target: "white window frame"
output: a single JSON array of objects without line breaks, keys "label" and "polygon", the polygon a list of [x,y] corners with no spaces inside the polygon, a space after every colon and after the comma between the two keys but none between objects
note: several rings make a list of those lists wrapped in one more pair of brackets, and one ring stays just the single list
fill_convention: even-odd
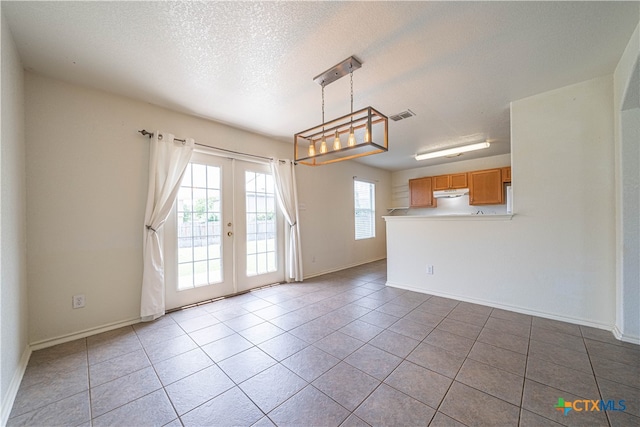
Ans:
[{"label": "white window frame", "polygon": [[[354,192],[354,234],[355,240],[362,240],[374,238],[376,237],[376,225],[375,202],[376,187],[374,182],[366,180],[354,178],[354,184],[353,188]],[[360,235],[358,232],[359,230],[358,224],[359,220],[359,212],[363,212],[361,211],[370,212],[370,228],[369,233]],[[358,186],[365,184],[369,189],[368,206],[359,206],[359,203],[363,200],[358,200]]]}]

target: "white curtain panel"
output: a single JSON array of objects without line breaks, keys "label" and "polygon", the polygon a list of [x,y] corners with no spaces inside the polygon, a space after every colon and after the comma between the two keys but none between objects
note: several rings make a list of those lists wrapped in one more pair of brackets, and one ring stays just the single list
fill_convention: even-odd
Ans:
[{"label": "white curtain panel", "polygon": [[163,252],[163,225],[167,218],[174,203],[181,181],[192,154],[195,140],[188,138],[184,142],[176,141],[173,134],[156,131],[151,139],[149,170],[149,184],[145,218],[143,250],[144,263],[141,302],[141,317],[143,321],[151,321],[165,314],[165,286]]},{"label": "white curtain panel", "polygon": [[300,239],[299,216],[298,208],[297,191],[295,175],[295,166],[293,161],[287,160],[272,159],[270,165],[275,184],[278,203],[289,226],[288,235],[289,238],[286,247],[286,265],[287,281],[303,281],[302,258]]}]

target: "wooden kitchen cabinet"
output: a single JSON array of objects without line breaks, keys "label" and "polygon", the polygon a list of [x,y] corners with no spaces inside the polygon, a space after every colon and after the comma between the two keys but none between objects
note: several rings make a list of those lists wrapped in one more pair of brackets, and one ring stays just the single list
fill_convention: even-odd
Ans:
[{"label": "wooden kitchen cabinet", "polygon": [[454,189],[467,188],[467,173],[459,173],[457,174],[442,175],[433,177],[433,191],[441,190]]},{"label": "wooden kitchen cabinet", "polygon": [[511,183],[511,167],[503,167],[502,170],[502,182],[505,183]]},{"label": "wooden kitchen cabinet", "polygon": [[496,169],[492,169],[468,172],[469,192],[469,205],[483,205],[504,204],[503,193],[502,171],[500,167]]},{"label": "wooden kitchen cabinet", "polygon": [[409,179],[409,185],[410,207],[436,207],[438,201],[433,196],[433,186],[432,177],[423,177],[425,178]]}]

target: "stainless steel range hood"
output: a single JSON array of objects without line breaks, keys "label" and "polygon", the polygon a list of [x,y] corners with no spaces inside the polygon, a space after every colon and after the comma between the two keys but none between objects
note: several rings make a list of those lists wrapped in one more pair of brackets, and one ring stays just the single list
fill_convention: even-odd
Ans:
[{"label": "stainless steel range hood", "polygon": [[463,189],[454,189],[442,190],[434,191],[433,193],[433,197],[436,198],[451,198],[460,197],[464,195],[469,195],[469,191],[468,187]]}]

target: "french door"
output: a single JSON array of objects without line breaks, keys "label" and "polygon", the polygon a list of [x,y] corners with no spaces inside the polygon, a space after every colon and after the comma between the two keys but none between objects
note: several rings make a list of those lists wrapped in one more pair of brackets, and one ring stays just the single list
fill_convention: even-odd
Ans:
[{"label": "french door", "polygon": [[260,286],[284,280],[284,247],[282,227],[282,215],[278,212],[273,180],[268,165],[225,158],[195,152],[183,179],[174,208],[165,225],[165,252],[166,308],[170,309],[248,290]]}]

